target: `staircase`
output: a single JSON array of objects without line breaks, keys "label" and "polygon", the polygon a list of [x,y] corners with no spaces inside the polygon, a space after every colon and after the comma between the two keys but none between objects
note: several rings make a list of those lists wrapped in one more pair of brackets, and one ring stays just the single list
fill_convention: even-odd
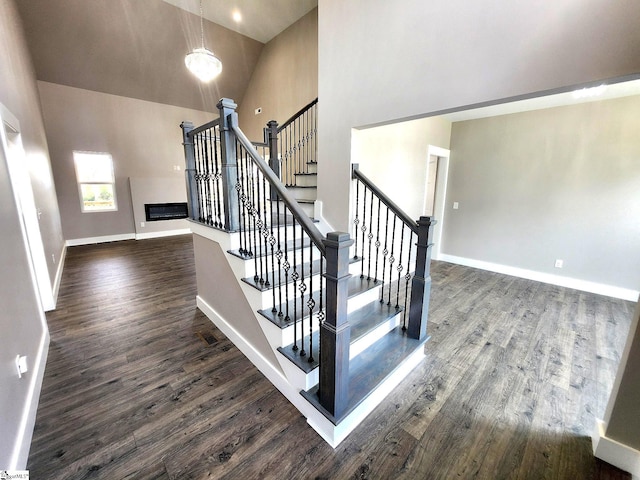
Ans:
[{"label": "staircase", "polygon": [[[274,121],[265,130],[265,143],[254,145],[238,129],[234,103],[226,98],[219,102],[220,118],[198,128],[184,121],[183,128],[190,216],[194,235],[199,308],[217,325],[307,419],[308,423],[334,448],[366,417],[424,356],[429,292],[430,235],[434,221],[424,216],[417,222],[409,218],[354,166],[352,175],[353,181],[354,238],[343,232],[335,232],[321,220],[312,220],[296,197],[314,189],[317,163],[308,144],[314,133],[286,147],[284,156],[277,153],[277,144],[282,141]],[[266,163],[258,150],[268,150]]]}]

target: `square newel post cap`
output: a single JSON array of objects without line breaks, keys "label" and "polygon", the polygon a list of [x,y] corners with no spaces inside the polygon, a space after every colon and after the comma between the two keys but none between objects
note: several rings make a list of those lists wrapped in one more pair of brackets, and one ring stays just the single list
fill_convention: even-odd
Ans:
[{"label": "square newel post cap", "polygon": [[417,222],[418,226],[432,226],[436,224],[437,222],[438,221],[429,216],[420,216],[419,220]]},{"label": "square newel post cap", "polygon": [[324,240],[325,245],[329,247],[345,247],[353,245],[353,240],[351,239],[349,234],[344,232],[329,232]]},{"label": "square newel post cap", "polygon": [[237,108],[237,104],[231,99],[227,98],[221,98],[217,104],[216,107],[220,110],[223,108],[234,110]]}]

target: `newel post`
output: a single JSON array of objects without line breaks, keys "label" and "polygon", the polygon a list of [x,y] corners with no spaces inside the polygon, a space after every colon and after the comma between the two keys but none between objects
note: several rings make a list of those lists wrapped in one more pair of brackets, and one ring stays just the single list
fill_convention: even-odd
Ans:
[{"label": "newel post", "polygon": [[347,320],[348,281],[351,276],[349,272],[349,248],[353,243],[348,233],[338,232],[331,232],[324,241],[326,248],[326,318],[321,326],[320,349],[320,364],[318,398],[321,405],[336,418],[340,418],[346,411],[348,405],[349,389],[349,361],[350,327]]},{"label": "newel post", "polygon": [[234,113],[237,106],[232,99],[222,98],[217,105],[219,111],[222,176],[225,220],[225,230],[230,231],[235,231],[239,230],[239,206],[237,192],[235,188],[237,181],[237,162],[235,136],[231,130],[229,116]]},{"label": "newel post", "polygon": [[410,338],[425,340],[427,336],[427,324],[431,282],[430,271],[431,253],[432,243],[430,243],[433,233],[433,227],[437,221],[431,219],[431,217],[422,216],[418,221],[418,239],[417,244],[415,272],[412,280],[408,332],[407,333]]},{"label": "newel post", "polygon": [[195,177],[196,171],[194,145],[193,141],[189,134],[194,128],[193,122],[184,121],[180,124],[183,134],[183,143],[185,158],[185,176],[188,198],[188,207],[189,217],[193,220],[199,220],[200,216],[198,201],[197,183]]},{"label": "newel post", "polygon": [[[281,179],[280,172],[280,165],[278,147],[278,124],[276,120],[272,120],[267,123],[267,126],[264,130],[265,142],[267,143],[269,150],[269,165],[278,178]],[[278,196],[272,187],[270,195],[271,200],[276,200]]]}]

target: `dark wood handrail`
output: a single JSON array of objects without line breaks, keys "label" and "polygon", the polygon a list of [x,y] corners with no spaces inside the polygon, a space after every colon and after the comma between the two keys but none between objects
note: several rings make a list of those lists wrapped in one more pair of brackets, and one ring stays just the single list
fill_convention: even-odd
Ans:
[{"label": "dark wood handrail", "polygon": [[358,179],[368,188],[401,220],[415,233],[418,234],[418,223],[414,220],[396,204],[383,192],[369,179],[360,171],[357,164],[352,164],[352,178]]},{"label": "dark wood handrail", "polygon": [[188,132],[188,135],[192,138],[197,134],[201,132],[220,125],[220,118],[217,118],[192,130]]},{"label": "dark wood handrail", "polygon": [[326,256],[326,248],[323,241],[324,237],[314,224],[304,212],[298,203],[289,193],[270,167],[260,156],[251,142],[240,129],[238,125],[238,117],[235,111],[229,117],[229,124],[236,137],[252,158],[255,163],[269,182],[272,187],[276,190],[278,196],[286,205],[312,241],[321,252],[323,256]]},{"label": "dark wood handrail", "polygon": [[314,105],[318,103],[318,97],[311,102],[307,105],[301,109],[289,118],[288,120],[278,127],[278,133],[279,133],[288,126],[306,111],[312,107]]}]

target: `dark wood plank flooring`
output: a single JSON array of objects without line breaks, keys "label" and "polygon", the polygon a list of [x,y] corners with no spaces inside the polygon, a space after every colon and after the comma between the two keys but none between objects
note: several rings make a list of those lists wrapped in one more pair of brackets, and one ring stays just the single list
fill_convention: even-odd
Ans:
[{"label": "dark wood plank flooring", "polygon": [[243,479],[504,479],[622,479],[630,476],[592,457],[589,437],[596,417],[602,417],[632,315],[632,303],[455,265],[434,261],[427,358],[335,451],[325,444],[291,405],[195,306],[194,260],[190,236],[69,248],[57,308],[47,315],[52,338],[28,465],[32,479],[214,478]]}]

